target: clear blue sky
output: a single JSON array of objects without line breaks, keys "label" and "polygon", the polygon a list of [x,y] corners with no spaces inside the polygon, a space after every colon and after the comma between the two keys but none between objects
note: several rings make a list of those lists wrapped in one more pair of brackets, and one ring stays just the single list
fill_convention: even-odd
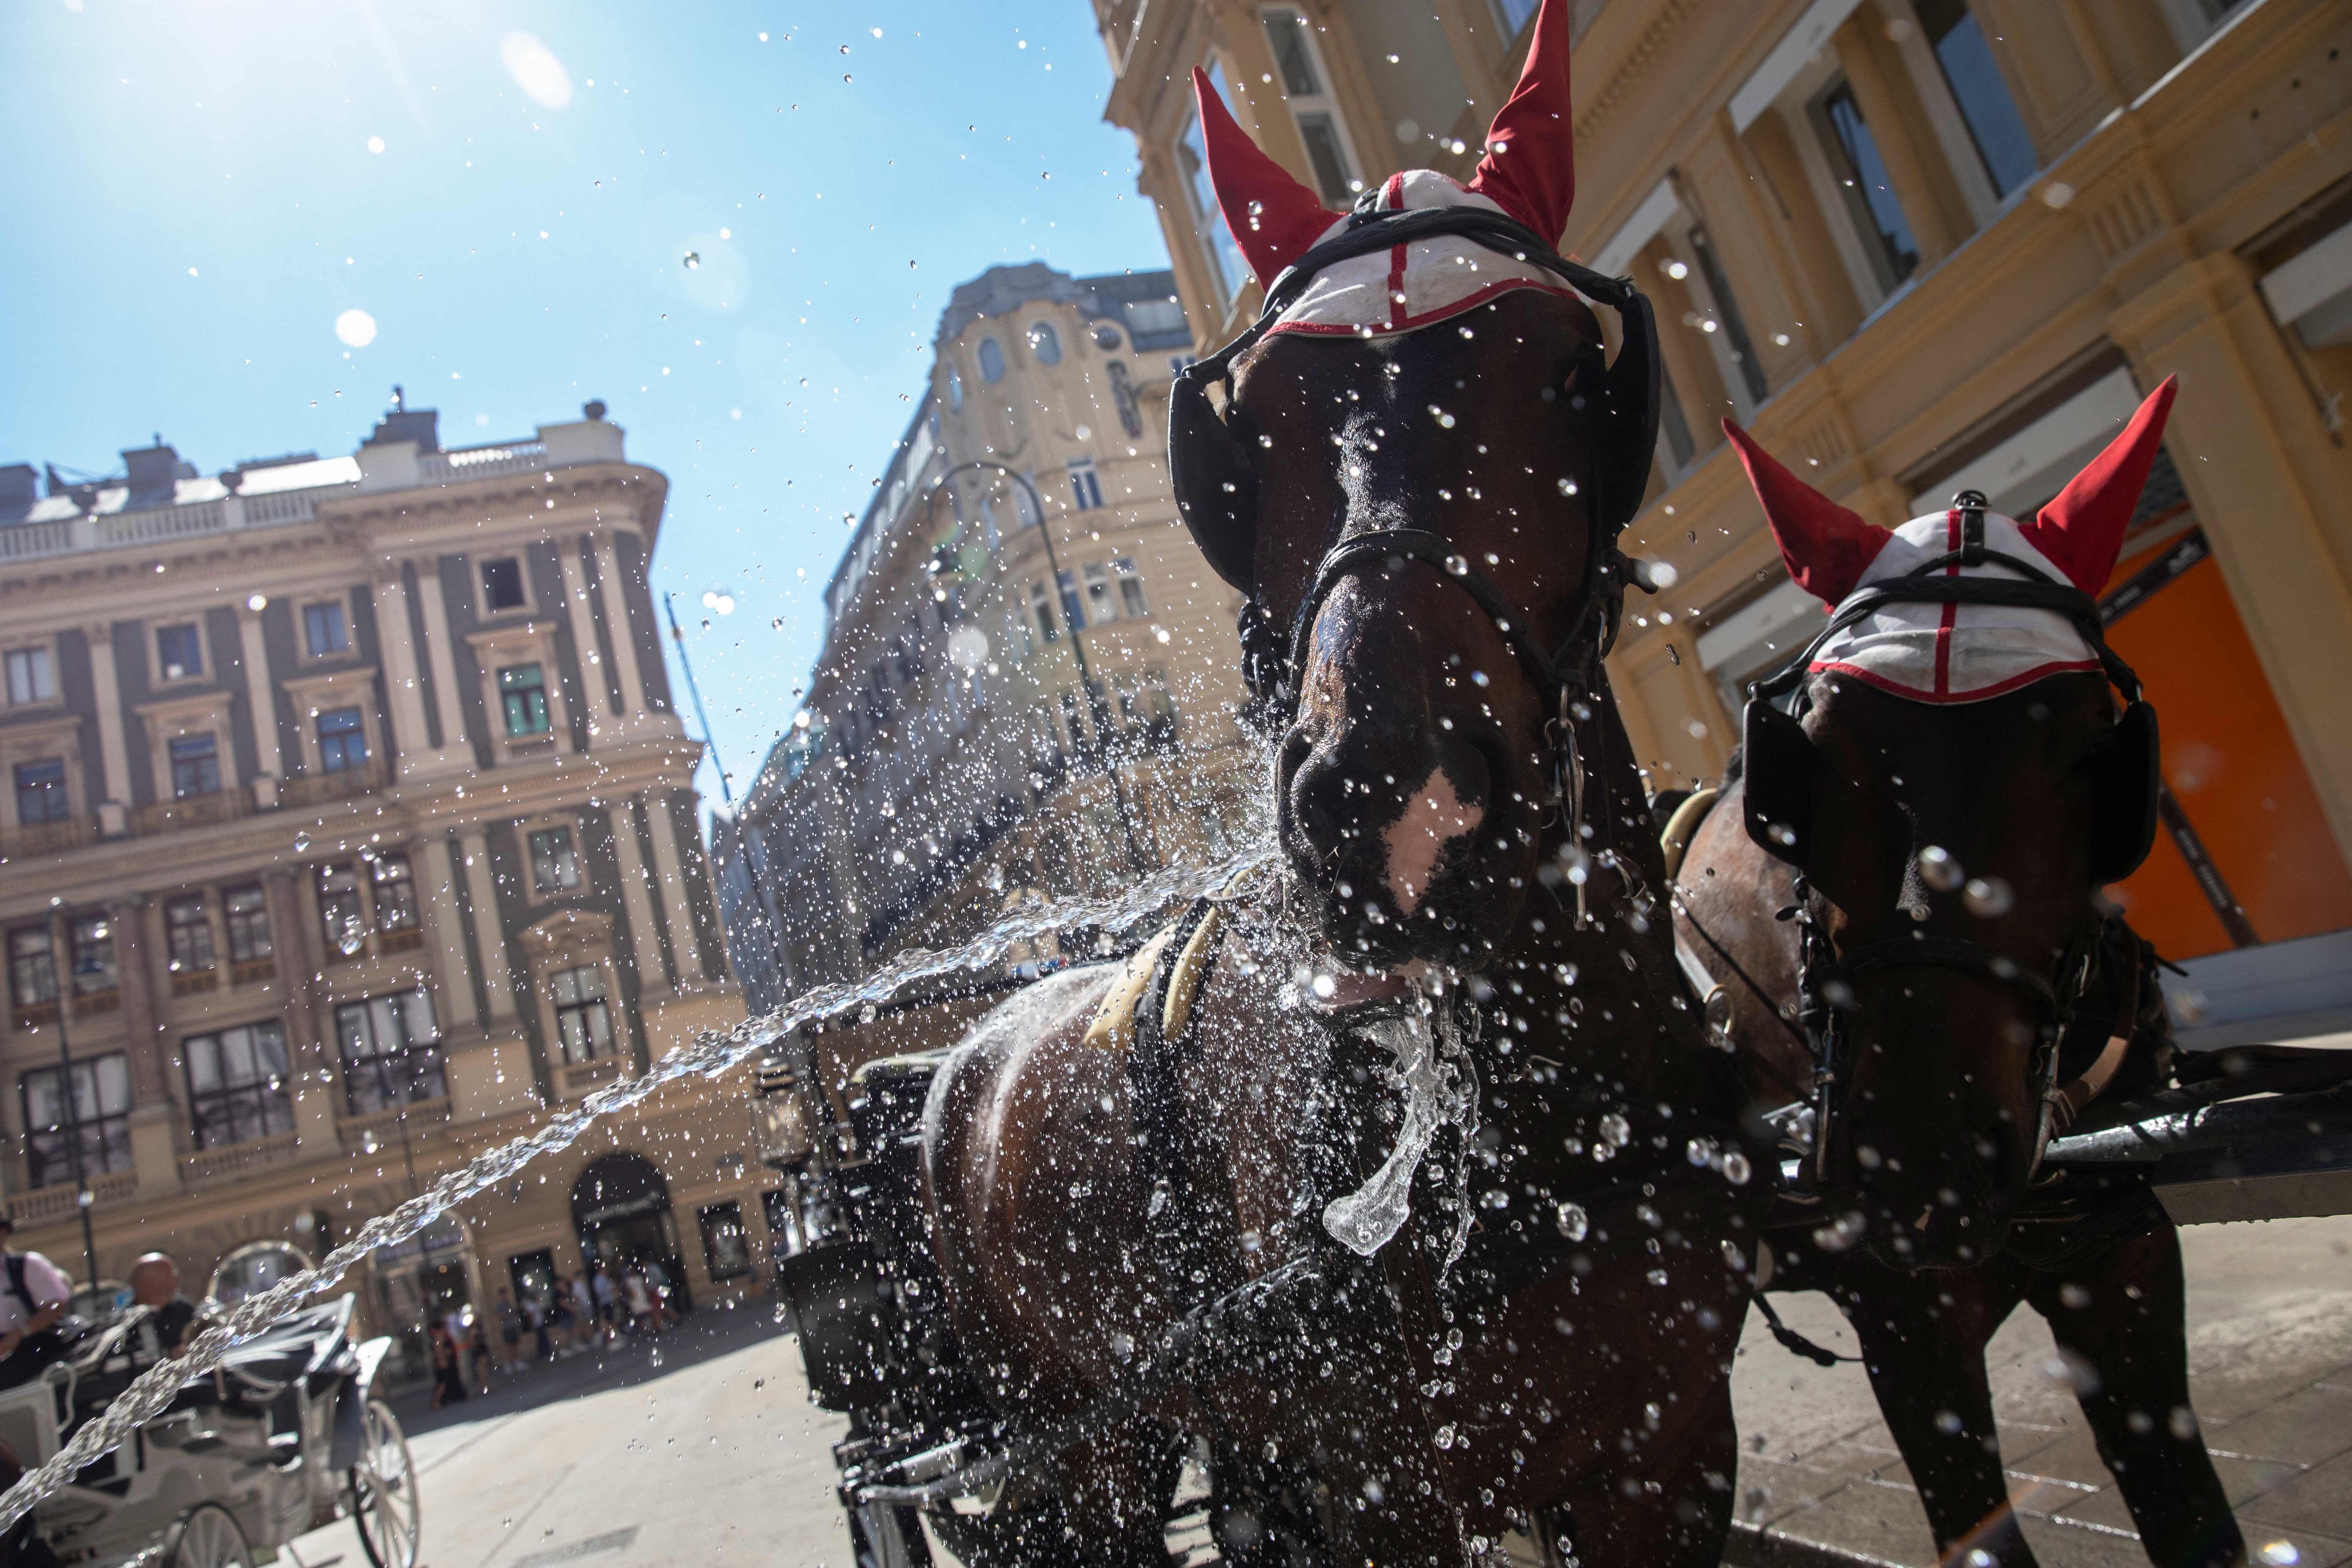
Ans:
[{"label": "clear blue sky", "polygon": [[[1166,266],[1157,219],[1136,192],[1133,141],[1100,120],[1109,73],[1085,0],[879,0],[864,5],[530,4],[517,0],[14,0],[1,8],[0,197],[10,241],[0,248],[0,458],[105,472],[157,431],[204,472],[286,450],[351,451],[402,382],[413,406],[437,406],[446,445],[521,436],[603,397],[637,459],[672,479],[653,585],[676,591],[719,740],[740,782],[789,717],[822,629],[821,590],[906,419],[948,289],[992,264],[1041,258],[1076,273]],[[336,319],[358,308],[378,324],[373,343],[347,350]],[[738,609],[700,631],[708,589],[731,590]]]}]

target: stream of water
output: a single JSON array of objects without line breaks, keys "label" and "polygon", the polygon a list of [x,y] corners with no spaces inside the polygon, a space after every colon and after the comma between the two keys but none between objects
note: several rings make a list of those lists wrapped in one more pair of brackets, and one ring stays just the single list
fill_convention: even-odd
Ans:
[{"label": "stream of water", "polygon": [[616,1082],[553,1114],[536,1131],[485,1152],[402,1205],[368,1221],[317,1265],[238,1303],[226,1317],[194,1338],[184,1354],[147,1371],[47,1460],[0,1497],[0,1531],[5,1531],[88,1465],[124,1442],[139,1427],[162,1413],[184,1384],[215,1371],[227,1352],[339,1285],[344,1275],[373,1250],[411,1237],[454,1207],[515,1176],[533,1160],[568,1146],[602,1117],[635,1106],[667,1083],[722,1073],[749,1060],[777,1037],[803,1025],[885,1001],[911,982],[990,967],[1020,944],[1076,926],[1092,926],[1115,936],[1174,903],[1230,884],[1273,858],[1265,849],[1254,849],[1207,867],[1171,867],[1114,896],[1070,900],[1009,916],[970,942],[944,950],[911,949],[863,978],[813,988],[777,1010],[724,1031],[710,1030],[669,1053],[642,1076]]}]

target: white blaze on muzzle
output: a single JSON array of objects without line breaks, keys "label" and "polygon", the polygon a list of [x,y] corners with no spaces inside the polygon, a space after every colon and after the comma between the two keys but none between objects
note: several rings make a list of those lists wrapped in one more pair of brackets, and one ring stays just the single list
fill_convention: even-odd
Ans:
[{"label": "white blaze on muzzle", "polygon": [[1435,869],[1449,844],[1475,833],[1483,819],[1483,806],[1463,801],[1442,768],[1435,768],[1410,795],[1403,816],[1383,834],[1387,851],[1388,887],[1401,912],[1410,916],[1425,895]]}]

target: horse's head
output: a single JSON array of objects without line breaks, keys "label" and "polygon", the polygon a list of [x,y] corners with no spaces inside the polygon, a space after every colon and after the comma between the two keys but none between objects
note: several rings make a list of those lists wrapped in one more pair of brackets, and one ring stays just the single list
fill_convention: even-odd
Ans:
[{"label": "horse's head", "polygon": [[[1832,1072],[1818,1171],[1832,1208],[1864,1216],[1862,1244],[1890,1262],[1914,1268],[1967,1263],[1995,1244],[2042,1153],[2057,1030],[2070,1012],[2095,924],[2096,889],[2136,870],[2154,835],[2156,777],[2153,711],[2136,702],[2119,721],[2109,674],[2137,696],[2128,671],[2103,664],[2092,596],[2105,584],[2154,455],[2171,394],[2167,382],[2105,455],[2024,525],[1969,505],[1881,531],[1811,490],[1734,431],[1792,577],[1833,607],[1891,593],[1850,625],[1842,614],[1807,663],[1802,722],[1757,700],[1748,720],[1745,796],[1750,835],[1805,874],[1813,928],[1809,979],[1829,1021]],[[1958,577],[2017,584],[2041,577],[2058,609],[1902,598]]]},{"label": "horse's head", "polygon": [[[1222,410],[1196,385],[1180,385],[1171,427],[1180,502],[1212,565],[1251,596],[1261,677],[1286,722],[1276,763],[1280,840],[1339,950],[1367,968],[1418,958],[1475,968],[1516,925],[1536,877],[1562,687],[1592,660],[1614,563],[1613,535],[1646,473],[1648,446],[1623,434],[1648,413],[1648,354],[1622,351],[1612,367],[1593,309],[1507,241],[1455,235],[1444,247],[1388,246],[1317,271],[1313,291],[1276,295],[1276,315],[1237,357],[1210,362],[1228,376]],[[1564,227],[1570,197],[1567,29],[1559,0],[1546,0],[1519,89],[1496,120],[1478,175],[1466,189],[1433,174],[1400,175],[1383,184],[1373,211],[1502,211],[1547,242]],[[1309,247],[1350,232],[1254,147],[1204,89],[1200,107],[1223,210],[1261,277],[1272,280]]]}]

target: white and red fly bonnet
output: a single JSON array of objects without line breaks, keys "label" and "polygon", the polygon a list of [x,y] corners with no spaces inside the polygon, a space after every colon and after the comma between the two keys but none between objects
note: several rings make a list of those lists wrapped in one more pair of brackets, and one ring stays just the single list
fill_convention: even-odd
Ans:
[{"label": "white and red fly bonnet", "polygon": [[[1902,697],[1938,705],[1986,700],[2054,674],[2100,669],[2100,661],[2071,621],[2054,611],[1992,605],[1892,602],[1832,636],[1814,651],[1808,670],[1850,674]],[[1741,458],[1791,579],[1833,610],[1858,591],[1911,574],[1962,547],[1962,515],[1958,509],[1918,517],[1890,531],[1874,527],[1801,481],[1727,419],[1724,425]],[[2028,522],[1986,512],[1983,542],[1990,551],[2021,560],[2050,579],[2095,597],[2105,585],[2158,449],[2176,387],[2169,378],[2147,398],[2115,441]],[[1941,569],[1954,575],[2018,578],[2019,573],[1990,560]]]}]

